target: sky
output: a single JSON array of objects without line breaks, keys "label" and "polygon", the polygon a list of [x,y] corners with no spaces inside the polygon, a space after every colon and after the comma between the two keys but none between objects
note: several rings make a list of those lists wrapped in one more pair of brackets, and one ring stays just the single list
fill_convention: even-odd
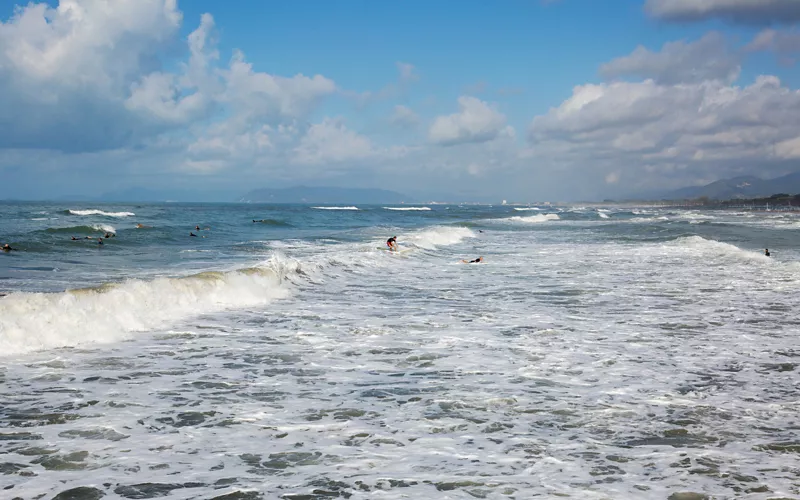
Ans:
[{"label": "sky", "polygon": [[210,201],[234,200],[252,189],[301,185],[392,189],[417,199],[547,201],[595,200],[652,194],[741,175],[772,178],[800,169],[800,0],[465,0],[384,2],[353,0],[236,0],[57,0],[26,3],[0,0],[0,198],[51,199],[71,195],[89,196],[135,188],[184,193]]}]

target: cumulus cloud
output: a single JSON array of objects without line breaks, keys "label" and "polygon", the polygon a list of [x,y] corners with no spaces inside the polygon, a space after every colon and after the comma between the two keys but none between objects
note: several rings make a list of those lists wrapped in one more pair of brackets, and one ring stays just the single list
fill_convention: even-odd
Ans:
[{"label": "cumulus cloud", "polygon": [[750,52],[755,52],[770,51],[780,55],[792,55],[800,53],[800,31],[796,30],[783,30],[765,29],[758,33],[745,49]]},{"label": "cumulus cloud", "polygon": [[800,21],[800,3],[796,0],[646,0],[645,9],[651,16],[668,21],[688,22],[703,21],[713,19],[721,19],[735,23],[748,24],[792,23]]},{"label": "cumulus cloud", "polygon": [[419,117],[413,110],[406,106],[402,105],[396,105],[393,110],[390,120],[392,124],[401,127],[411,127],[416,126],[419,122]]},{"label": "cumulus cloud", "polygon": [[164,71],[160,58],[175,41],[183,18],[174,0],[61,0],[57,7],[33,3],[18,9],[10,20],[0,24],[0,125],[0,148],[47,148],[76,152],[132,147],[157,140],[158,135],[173,128],[186,129],[190,124],[220,116],[237,123],[243,129],[305,117],[323,97],[336,91],[336,83],[320,75],[284,77],[256,71],[238,51],[226,67],[219,67],[213,16],[202,15],[199,27],[187,38],[188,60],[177,64],[175,71]]},{"label": "cumulus cloud", "polygon": [[120,0],[112,6],[107,2],[79,0],[62,0],[55,9],[43,3],[32,3],[16,10],[14,16],[6,22],[0,22],[0,110],[0,147],[33,148],[56,148],[73,151],[111,148],[139,140],[150,133],[148,124],[141,123],[123,105],[132,83],[158,67],[158,53],[176,34],[182,19],[174,0]]},{"label": "cumulus cloud", "polygon": [[445,146],[473,142],[479,143],[489,141],[496,138],[502,132],[514,133],[512,128],[505,127],[506,117],[487,103],[471,96],[463,96],[458,99],[459,112],[451,115],[437,117],[432,124],[428,134],[429,140],[433,143]]},{"label": "cumulus cloud", "polygon": [[369,139],[347,128],[342,120],[326,118],[323,122],[311,126],[294,151],[293,162],[301,164],[318,164],[333,163],[365,159],[374,154],[372,145]]},{"label": "cumulus cloud", "polygon": [[660,52],[654,52],[642,46],[637,47],[631,54],[613,60],[600,67],[600,74],[606,78],[611,78],[631,76],[648,79],[652,79],[661,84],[696,83],[708,80],[734,81],[740,73],[740,55],[730,52],[727,42],[723,36],[716,32],[710,32],[695,42],[676,41],[665,43]]},{"label": "cumulus cloud", "polygon": [[[665,173],[689,169],[684,176],[707,176],[711,168],[720,177],[745,165],[767,165],[794,157],[800,150],[794,147],[800,142],[800,92],[786,87],[776,77],[763,76],[747,87],[736,87],[717,81],[670,85],[660,84],[652,80],[595,85],[589,84],[576,87],[571,98],[544,115],[535,118],[530,127],[529,138],[537,154],[555,156],[578,163],[590,161],[597,167],[605,164],[611,174],[621,166],[642,173],[657,183]],[[619,181],[621,174],[616,172],[609,180]]]}]

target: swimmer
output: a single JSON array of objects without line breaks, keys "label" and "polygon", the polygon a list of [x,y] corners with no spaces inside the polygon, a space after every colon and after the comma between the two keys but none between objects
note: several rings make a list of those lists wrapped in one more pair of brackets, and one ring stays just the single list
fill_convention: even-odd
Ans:
[{"label": "swimmer", "polygon": [[199,231],[200,229],[199,225],[196,225],[195,228],[195,230]]},{"label": "swimmer", "polygon": [[480,263],[484,262],[484,258],[481,256],[476,259],[468,261],[466,260],[461,260],[462,263]]},{"label": "swimmer", "polygon": [[765,248],[765,250],[764,255],[768,257],[770,257],[771,254],[770,253],[768,248]]},{"label": "swimmer", "polygon": [[115,234],[108,232],[106,232],[104,236],[106,239],[110,238],[115,237]]},{"label": "swimmer", "polygon": [[76,241],[80,239],[78,237],[77,239],[74,235],[73,237],[72,235],[71,240]]},{"label": "swimmer", "polygon": [[2,250],[6,252],[13,251],[11,250],[15,251],[18,249],[12,248],[9,244],[5,244],[2,246]]},{"label": "swimmer", "polygon": [[397,251],[398,247],[396,241],[397,236],[392,236],[394,237],[389,238],[386,243],[389,248],[390,251]]},{"label": "swimmer", "polygon": [[151,226],[144,225],[140,223],[137,223],[136,228],[150,228]]},{"label": "swimmer", "polygon": [[103,240],[102,238],[98,238],[98,243],[99,245],[103,245],[104,243],[103,244]]},{"label": "swimmer", "polygon": [[197,237],[197,235],[192,232],[190,232],[190,237]]}]

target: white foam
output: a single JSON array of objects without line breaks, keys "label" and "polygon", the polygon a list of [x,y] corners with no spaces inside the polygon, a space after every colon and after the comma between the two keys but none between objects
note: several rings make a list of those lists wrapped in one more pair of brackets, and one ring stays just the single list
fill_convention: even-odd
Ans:
[{"label": "white foam", "polygon": [[543,209],[536,207],[524,207],[526,208],[519,207],[515,207],[514,210],[517,211],[540,211]]},{"label": "white foam", "polygon": [[429,211],[432,209],[428,207],[382,207],[387,210],[402,211]]},{"label": "white foam", "polygon": [[360,209],[354,206],[332,207],[319,206],[315,207],[310,207],[314,209],[327,210],[358,210]]},{"label": "white foam", "polygon": [[769,258],[760,253],[742,249],[734,245],[727,243],[708,239],[698,236],[691,236],[678,238],[664,244],[665,247],[676,247],[683,251],[687,251],[705,260],[715,257],[728,258],[732,258],[738,260],[746,260],[767,261]]},{"label": "white foam", "polygon": [[608,219],[610,218],[608,214],[604,213],[605,212],[598,211],[598,213],[599,217],[604,219]]},{"label": "white foam", "polygon": [[73,215],[85,216],[94,215],[98,215],[110,217],[126,217],[133,216],[136,214],[132,212],[107,212],[100,210],[96,209],[78,210],[73,210],[71,209],[67,211]]},{"label": "white foam", "polygon": [[400,243],[407,241],[419,247],[429,249],[434,249],[440,246],[446,246],[459,243],[467,238],[473,238],[477,236],[471,229],[463,227],[435,227],[415,233],[402,238]]},{"label": "white foam", "polygon": [[228,309],[262,304],[287,295],[288,289],[281,284],[291,275],[299,273],[300,265],[277,254],[257,267],[225,272],[207,272],[180,278],[157,278],[151,281],[134,279],[115,285],[105,285],[98,288],[74,290],[60,293],[13,293],[0,300],[0,351],[3,355],[16,354],[35,350],[92,343],[114,342],[127,337],[131,332],[144,331],[165,326],[188,316]]},{"label": "white foam", "polygon": [[561,220],[558,214],[538,214],[536,215],[523,217],[521,216],[514,216],[508,219],[509,220],[517,222],[530,223],[540,223],[557,220]]},{"label": "white foam", "polygon": [[99,231],[107,232],[112,233],[116,233],[116,229],[113,226],[105,224],[92,224],[92,228]]}]

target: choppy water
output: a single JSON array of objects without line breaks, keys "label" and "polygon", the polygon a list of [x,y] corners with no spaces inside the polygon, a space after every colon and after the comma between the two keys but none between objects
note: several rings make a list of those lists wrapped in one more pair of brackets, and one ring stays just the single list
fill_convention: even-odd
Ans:
[{"label": "choppy water", "polygon": [[[800,287],[799,217],[795,214],[643,209],[468,207],[431,205],[429,210],[390,210],[379,206],[337,211],[301,206],[216,205],[0,205],[0,243],[9,242],[20,251],[0,254],[0,385],[0,498],[285,498],[289,499],[510,498],[796,498],[800,493],[800,395],[797,298]],[[394,254],[378,249],[394,233],[406,253]],[[114,230],[116,238],[72,241],[71,236],[100,236]],[[459,259],[485,256],[485,264],[463,265]]]}]

